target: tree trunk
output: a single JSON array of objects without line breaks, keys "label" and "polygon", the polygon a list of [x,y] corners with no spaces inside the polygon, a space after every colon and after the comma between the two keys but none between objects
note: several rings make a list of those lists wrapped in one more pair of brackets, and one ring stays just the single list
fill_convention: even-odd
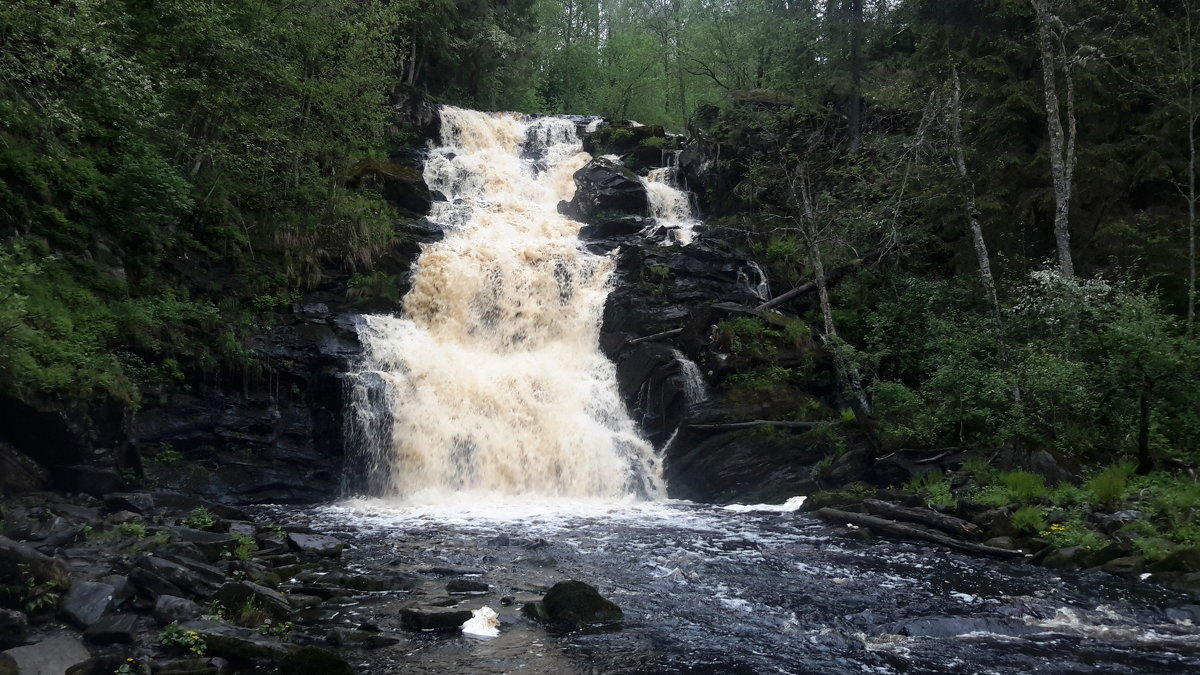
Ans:
[{"label": "tree trunk", "polygon": [[1148,385],[1143,387],[1139,399],[1138,451],[1137,449],[1138,463],[1137,471],[1141,474],[1146,474],[1153,470],[1154,464],[1149,445],[1151,414],[1152,410],[1151,401],[1151,389]]},{"label": "tree trunk", "polygon": [[850,67],[851,89],[849,96],[847,114],[849,130],[848,152],[853,155],[858,153],[861,147],[862,105],[861,79],[862,69],[863,15],[863,0],[850,0],[850,18],[851,22],[850,33]]},{"label": "tree trunk", "polygon": [[[1063,276],[1074,276],[1074,266],[1070,247],[1069,212],[1075,161],[1075,140],[1074,85],[1061,36],[1058,37],[1058,49],[1055,48],[1055,37],[1052,24],[1059,20],[1049,11],[1048,0],[1030,0],[1037,14],[1037,38],[1043,70],[1045,104],[1050,147],[1049,154],[1055,198],[1054,230],[1060,271]],[[1065,100],[1068,128],[1064,132],[1057,82],[1057,74],[1062,69],[1066,88]]]},{"label": "tree trunk", "polygon": [[[998,353],[1001,363],[1007,371],[1008,359],[1007,345],[1004,338],[1002,316],[996,285],[990,265],[990,258],[980,223],[975,194],[975,188],[966,167],[961,125],[962,102],[961,97],[961,83],[956,66],[952,66],[953,91],[951,105],[951,118],[950,123],[955,164],[965,190],[965,211],[970,227],[982,284],[991,308],[995,327]],[[1020,402],[1020,386],[1014,382],[1011,392],[1014,402]]]}]

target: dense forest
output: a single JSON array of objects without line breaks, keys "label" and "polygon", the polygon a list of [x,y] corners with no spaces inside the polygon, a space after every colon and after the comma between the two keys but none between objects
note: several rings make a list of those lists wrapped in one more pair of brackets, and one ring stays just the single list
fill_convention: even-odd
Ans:
[{"label": "dense forest", "polygon": [[807,416],[805,365],[776,363],[771,345],[791,338],[833,357],[841,384],[845,417],[879,454],[899,448],[1009,447],[1050,450],[1083,466],[1116,466],[1121,475],[1195,467],[1200,406],[1195,316],[1196,131],[1200,5],[1189,0],[826,0],[822,2],[762,0],[300,0],[16,0],[0,10],[0,384],[5,397],[26,401],[103,400],[131,410],[150,397],[207,381],[253,383],[270,374],[249,339],[320,281],[323,267],[341,269],[354,287],[395,294],[373,265],[416,217],[388,205],[381,178],[412,177],[388,158],[389,147],[422,148],[421,130],[394,112],[414,97],[488,110],[593,114],[684,132],[718,167],[695,185],[703,217],[764,266],[777,291],[814,280],[814,301],[792,308],[813,329],[793,332],[751,318],[722,323],[726,339],[755,363],[732,384],[747,395],[796,401],[796,419]]}]

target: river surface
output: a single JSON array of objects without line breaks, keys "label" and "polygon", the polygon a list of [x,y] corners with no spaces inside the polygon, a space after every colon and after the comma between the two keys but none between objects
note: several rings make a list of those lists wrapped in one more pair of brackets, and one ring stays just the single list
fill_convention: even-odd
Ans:
[{"label": "river surface", "polygon": [[[410,591],[365,594],[347,601],[339,618],[349,625],[369,623],[403,641],[382,649],[349,653],[357,667],[370,673],[1200,673],[1200,609],[1180,595],[1149,584],[1100,573],[1062,573],[1022,563],[977,558],[919,545],[860,538],[863,533],[824,524],[804,513],[778,510],[742,510],[683,502],[540,502],[508,498],[440,506],[400,507],[381,501],[357,501],[305,510],[272,510],[272,517],[340,535],[351,542],[343,561],[353,569],[387,569],[415,573],[422,583]],[[521,601],[537,599],[552,583],[569,579],[585,580],[623,608],[626,619],[619,628],[554,633],[519,615]],[[473,609],[487,605],[501,613],[500,636],[487,640],[459,634],[401,632],[397,611],[412,603],[440,603]],[[451,569],[490,584],[491,593],[450,598],[444,587]]]}]

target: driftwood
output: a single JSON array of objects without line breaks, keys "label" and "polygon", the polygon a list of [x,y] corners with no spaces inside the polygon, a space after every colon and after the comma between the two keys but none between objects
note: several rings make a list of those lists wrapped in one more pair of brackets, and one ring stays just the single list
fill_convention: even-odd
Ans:
[{"label": "driftwood", "polygon": [[631,345],[679,335],[683,331],[682,327],[645,336],[629,339],[626,344]]},{"label": "driftwood", "polygon": [[822,508],[814,512],[815,516],[827,521],[849,524],[896,536],[927,541],[967,552],[1006,558],[1025,557],[1023,552],[994,547],[963,541],[941,534],[898,522],[864,514],[848,512],[830,508]]},{"label": "driftwood", "polygon": [[933,527],[956,536],[974,537],[979,534],[980,528],[976,525],[967,521],[929,509],[908,507],[873,499],[866,499],[864,504],[871,513],[893,519],[919,523]]},{"label": "driftwood", "polygon": [[816,427],[830,424],[830,422],[813,422],[766,420],[753,420],[753,421],[730,423],[696,424],[691,424],[688,428],[699,430],[732,430],[768,426],[805,430],[809,430]]}]

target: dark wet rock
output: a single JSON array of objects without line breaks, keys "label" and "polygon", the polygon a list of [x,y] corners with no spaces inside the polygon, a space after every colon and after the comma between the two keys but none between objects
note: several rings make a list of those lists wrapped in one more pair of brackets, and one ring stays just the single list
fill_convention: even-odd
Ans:
[{"label": "dark wet rock", "polygon": [[368,631],[339,628],[333,628],[326,634],[326,641],[333,646],[343,648],[353,648],[374,649],[394,645],[401,641],[397,638]]},{"label": "dark wet rock", "polygon": [[11,609],[0,608],[0,649],[5,649],[24,644],[28,634],[28,619],[23,612]]},{"label": "dark wet rock", "polygon": [[1018,533],[1012,525],[1011,510],[1007,507],[989,509],[970,519],[983,530],[989,538],[994,537],[1015,537]]},{"label": "dark wet rock", "polygon": [[251,522],[233,521],[228,523],[228,532],[232,535],[240,535],[249,537],[253,539],[256,535],[258,530],[257,526]]},{"label": "dark wet rock", "polygon": [[205,640],[207,647],[206,654],[236,660],[263,659],[273,661],[278,661],[294,650],[294,646],[264,637],[252,630],[212,621],[193,621],[179,625],[182,629],[195,631]]},{"label": "dark wet rock", "polygon": [[193,545],[202,552],[208,561],[213,562],[220,560],[225,552],[231,550],[237,546],[239,542],[232,535],[225,533],[212,532],[185,527],[172,527],[168,529],[173,539]]},{"label": "dark wet rock", "polygon": [[995,537],[989,539],[984,542],[984,545],[992,547],[1010,550],[1018,550],[1021,548],[1013,537],[1007,536]]},{"label": "dark wet rock", "polygon": [[155,507],[153,496],[148,493],[140,492],[132,493],[112,493],[104,496],[105,509],[111,513],[126,511],[135,513],[142,516],[154,515]]},{"label": "dark wet rock", "polygon": [[286,597],[290,605],[294,608],[298,610],[308,609],[319,606],[323,602],[323,598],[315,595],[310,595],[294,593],[287,593]]},{"label": "dark wet rock", "polygon": [[825,452],[817,445],[805,445],[789,434],[765,434],[753,429],[726,432],[707,437],[683,431],[672,448],[668,448],[664,461],[664,474],[671,496],[698,501],[721,502],[727,501],[780,502],[792,496],[815,491],[816,483],[811,479],[812,469],[824,458]]},{"label": "dark wet rock", "polygon": [[490,586],[486,582],[467,579],[452,579],[446,585],[447,592],[452,593],[483,593],[490,591]]},{"label": "dark wet rock", "polygon": [[644,185],[637,176],[621,165],[603,157],[598,157],[574,173],[576,192],[571,202],[560,204],[560,210],[570,217],[589,222],[600,222],[623,215],[646,216],[648,212],[648,195]]},{"label": "dark wet rock", "polygon": [[982,617],[931,617],[911,620],[884,626],[879,629],[879,633],[922,637],[949,638],[974,633],[985,633],[1010,636],[1021,636],[1040,632],[1045,629],[1028,625],[1017,619]]},{"label": "dark wet rock", "polygon": [[51,484],[51,478],[49,472],[30,457],[9,443],[0,442],[0,495],[4,494],[19,493],[43,490]]},{"label": "dark wet rock", "polygon": [[227,582],[218,589],[215,595],[215,599],[227,608],[239,608],[250,603],[274,617],[278,619],[286,618],[292,611],[292,607],[283,594],[266,587],[247,581]]},{"label": "dark wet rock", "polygon": [[340,555],[344,545],[342,541],[335,537],[329,535],[315,534],[307,534],[295,532],[289,532],[287,536],[293,550],[303,554],[309,554],[324,557],[332,557]]},{"label": "dark wet rock", "polygon": [[649,222],[647,218],[635,215],[624,215],[604,219],[594,223],[582,226],[579,231],[578,238],[584,241],[602,240],[617,237],[622,237],[637,234],[643,230]]},{"label": "dark wet rock", "polygon": [[154,596],[165,594],[206,598],[212,595],[218,586],[224,579],[224,574],[218,569],[203,563],[184,558],[170,559],[158,556],[145,556],[138,561],[136,568],[130,573],[130,578],[141,585]]},{"label": "dark wet rock", "polygon": [[194,658],[175,659],[158,663],[154,667],[154,675],[218,675],[223,672],[219,665],[213,663],[214,659],[198,657]]},{"label": "dark wet rock", "polygon": [[411,607],[400,610],[401,627],[407,630],[450,630],[460,628],[463,623],[472,618],[473,612],[469,610],[450,610],[441,608],[421,607]]},{"label": "dark wet rock", "polygon": [[184,558],[201,562],[205,562],[210,559],[200,547],[191,542],[174,542],[165,545],[157,549],[156,554],[174,558]]},{"label": "dark wet rock", "polygon": [[118,670],[124,665],[131,669],[126,671],[140,675],[150,675],[151,669],[147,663],[131,663],[125,655],[113,653],[95,656],[73,666],[66,671],[66,675],[111,675],[122,671]]},{"label": "dark wet rock", "polygon": [[27,573],[40,582],[53,580],[60,581],[67,577],[67,570],[61,561],[41,553],[31,546],[0,536],[0,579],[17,579]]},{"label": "dark wet rock", "polygon": [[75,581],[62,598],[60,608],[65,617],[73,623],[83,628],[87,627],[101,619],[115,605],[116,589],[112,584],[89,581]]},{"label": "dark wet rock", "polygon": [[107,494],[126,491],[130,486],[115,468],[86,465],[77,465],[57,469],[57,485],[68,492],[78,492],[97,497],[102,497]]},{"label": "dark wet rock", "polygon": [[1085,566],[1091,552],[1081,546],[1071,546],[1059,549],[1051,549],[1041,560],[1041,564],[1047,567],[1056,568],[1067,568]]},{"label": "dark wet rock", "polygon": [[280,664],[282,671],[291,675],[353,675],[354,671],[346,661],[339,655],[329,650],[311,646],[305,646],[294,650],[285,657]]},{"label": "dark wet rock", "polygon": [[1142,513],[1137,510],[1123,510],[1109,514],[1097,512],[1092,514],[1091,518],[1098,525],[1097,529],[1106,534],[1112,534],[1120,529],[1127,523],[1138,520],[1142,517]]},{"label": "dark wet rock", "polygon": [[[658,125],[649,125],[635,126],[627,122],[612,121],[583,137],[583,149],[594,156],[608,154],[622,155],[648,147],[656,154],[661,154],[659,147],[665,144],[666,136],[664,128]],[[650,139],[661,139],[654,142]]]},{"label": "dark wet rock", "polygon": [[138,632],[138,616],[133,614],[107,615],[89,626],[84,632],[84,639],[95,645],[132,644]]},{"label": "dark wet rock", "polygon": [[258,546],[258,553],[264,556],[282,554],[288,552],[290,549],[286,533],[270,530],[258,532],[255,536],[255,540]]},{"label": "dark wet rock", "polygon": [[574,626],[615,623],[623,620],[623,613],[619,607],[602,596],[597,589],[583,582],[572,580],[557,583],[547,591],[541,602],[525,604],[521,612],[529,617],[549,623]]},{"label": "dark wet rock", "polygon": [[1161,560],[1150,565],[1149,569],[1154,572],[1187,572],[1200,573],[1200,547],[1191,547],[1174,551]]},{"label": "dark wet rock", "polygon": [[176,621],[183,622],[198,618],[201,614],[201,606],[189,599],[177,596],[167,595],[160,595],[156,600],[152,612],[155,621],[162,625],[167,625]]},{"label": "dark wet rock", "polygon": [[1142,573],[1145,569],[1147,563],[1142,555],[1135,555],[1133,556],[1127,556],[1113,559],[1100,566],[1103,571],[1123,576],[1135,576]]},{"label": "dark wet rock", "polygon": [[377,574],[371,575],[338,573],[322,575],[319,579],[323,583],[342,587],[348,589],[366,592],[377,592],[407,590],[413,588],[417,580],[408,575],[398,574]]},{"label": "dark wet rock", "polygon": [[35,644],[10,649],[0,653],[0,674],[28,675],[47,675],[64,673],[74,666],[89,659],[91,654],[78,638],[63,636],[58,636],[45,639]]}]

